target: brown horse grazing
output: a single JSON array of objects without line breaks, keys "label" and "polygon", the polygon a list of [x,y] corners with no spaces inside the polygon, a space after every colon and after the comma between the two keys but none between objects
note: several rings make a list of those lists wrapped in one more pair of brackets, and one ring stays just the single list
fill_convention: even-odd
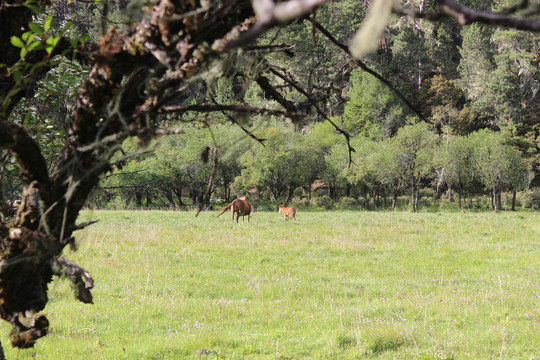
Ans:
[{"label": "brown horse grazing", "polygon": [[243,217],[243,223],[244,221],[244,216],[247,215],[248,217],[248,223],[250,220],[251,205],[248,199],[245,196],[234,200],[228,205],[224,207],[221,211],[216,217],[218,217],[223,214],[226,210],[231,209],[232,216],[232,220],[234,223],[234,218],[235,214],[237,215],[236,220],[238,224],[238,219],[240,215]]},{"label": "brown horse grazing", "polygon": [[284,218],[286,221],[290,217],[294,220],[296,220],[295,215],[296,211],[294,207],[285,207],[282,203],[279,207],[279,213],[283,213]]}]

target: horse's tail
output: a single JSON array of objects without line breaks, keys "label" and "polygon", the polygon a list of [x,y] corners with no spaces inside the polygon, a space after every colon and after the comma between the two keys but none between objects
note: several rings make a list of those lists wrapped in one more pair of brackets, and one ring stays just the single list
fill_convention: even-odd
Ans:
[{"label": "horse's tail", "polygon": [[234,201],[232,202],[228,205],[223,208],[222,208],[221,212],[217,215],[215,216],[218,217],[224,213],[226,211],[233,206],[234,202]]}]

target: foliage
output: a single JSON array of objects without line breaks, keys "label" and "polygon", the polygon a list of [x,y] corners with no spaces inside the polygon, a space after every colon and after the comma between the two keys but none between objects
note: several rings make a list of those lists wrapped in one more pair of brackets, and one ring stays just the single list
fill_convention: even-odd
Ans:
[{"label": "foliage", "polygon": [[260,144],[255,145],[251,150],[242,156],[241,163],[244,169],[242,175],[245,179],[246,192],[253,187],[258,187],[260,191],[268,191],[276,203],[283,200],[287,202],[291,200],[296,189],[304,185],[309,184],[320,158],[316,149],[304,149],[304,139],[296,135],[290,129],[280,132],[277,127],[270,127],[263,133],[266,140],[264,146]]},{"label": "foliage", "polygon": [[523,160],[516,149],[510,146],[504,145],[508,140],[504,135],[487,130],[483,130],[478,132],[471,134],[470,138],[473,143],[475,166],[484,184],[488,188],[495,188],[502,189],[506,187],[522,190],[526,187],[528,179],[527,169]]},{"label": "foliage", "polygon": [[524,208],[535,209],[540,209],[540,189],[538,188],[534,188],[518,194],[518,200],[520,203]]},{"label": "foliage", "polygon": [[351,77],[351,87],[348,93],[348,100],[345,107],[343,115],[343,120],[345,128],[352,134],[357,135],[369,136],[374,138],[389,137],[395,134],[399,128],[405,124],[405,116],[407,112],[396,98],[394,94],[385,87],[379,81],[369,74],[360,70],[356,70]]},{"label": "foliage", "polygon": [[459,200],[459,205],[461,208],[461,196],[470,193],[474,190],[474,185],[479,175],[475,166],[475,152],[474,145],[468,137],[455,137],[449,141],[448,146],[441,146],[439,149],[439,161],[441,161],[440,167],[444,173],[443,177],[450,188],[454,189],[458,192]]}]

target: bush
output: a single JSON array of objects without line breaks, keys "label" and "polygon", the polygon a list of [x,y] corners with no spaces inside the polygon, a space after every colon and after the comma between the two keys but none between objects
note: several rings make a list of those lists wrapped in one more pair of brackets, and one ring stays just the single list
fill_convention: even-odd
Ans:
[{"label": "bush", "polygon": [[478,197],[477,196],[476,201],[473,201],[473,208],[476,209],[483,210],[487,210],[491,209],[491,203],[492,205],[491,197],[486,195],[482,195]]},{"label": "bush", "polygon": [[296,208],[304,208],[309,206],[310,204],[310,200],[306,198],[294,197],[289,205]]},{"label": "bush", "polygon": [[112,200],[107,203],[107,208],[113,210],[120,210],[133,209],[133,205],[129,206],[121,196],[115,196]]},{"label": "bush", "polygon": [[516,204],[525,208],[534,209],[540,209],[540,188],[535,188],[523,192],[519,192],[516,197]]},{"label": "bush", "polygon": [[327,195],[317,197],[313,197],[310,202],[313,207],[323,207],[327,209],[329,209],[333,207],[333,200]]},{"label": "bush", "polygon": [[346,349],[353,348],[358,345],[357,344],[357,340],[353,337],[348,335],[339,335],[337,338],[337,344],[339,348]]},{"label": "bush", "polygon": [[339,200],[339,207],[344,209],[357,207],[359,205],[359,201],[357,199],[349,197],[344,197]]},{"label": "bush", "polygon": [[420,200],[424,199],[429,203],[435,201],[437,196],[437,192],[436,189],[430,188],[424,188],[420,189]]}]

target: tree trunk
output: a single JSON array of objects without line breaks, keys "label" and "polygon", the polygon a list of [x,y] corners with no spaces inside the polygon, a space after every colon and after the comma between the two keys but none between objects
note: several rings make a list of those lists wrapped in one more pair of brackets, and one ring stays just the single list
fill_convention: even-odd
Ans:
[{"label": "tree trunk", "polygon": [[179,206],[183,206],[184,204],[182,200],[182,189],[180,186],[176,185],[171,189],[177,198]]},{"label": "tree trunk", "polygon": [[492,207],[495,212],[498,212],[499,208],[498,209],[497,196],[497,190],[496,186],[493,186],[492,193],[491,192],[491,197]]},{"label": "tree trunk", "polygon": [[209,193],[206,197],[204,192],[201,192],[197,197],[197,203],[199,204],[199,208],[202,209],[208,208],[210,204],[210,197],[212,192]]},{"label": "tree trunk", "polygon": [[149,208],[151,207],[152,203],[151,194],[150,196],[150,191],[146,190],[145,192],[146,198],[146,207]]},{"label": "tree trunk", "polygon": [[289,203],[292,199],[292,195],[293,197],[294,191],[295,189],[291,187],[290,189],[289,187],[288,195],[286,201],[286,203]]},{"label": "tree trunk", "polygon": [[516,211],[515,207],[516,199],[516,191],[514,190],[512,190],[512,200],[511,211]]},{"label": "tree trunk", "polygon": [[417,208],[416,209],[417,204],[416,197],[416,187],[413,181],[411,181],[411,203],[413,210],[413,212],[416,212]]},{"label": "tree trunk", "polygon": [[142,193],[138,190],[136,190],[135,195],[135,203],[138,208],[142,207]]},{"label": "tree trunk", "polygon": [[169,203],[169,210],[175,210],[176,208],[176,204],[174,203],[173,194],[170,192],[166,191],[162,191],[162,192],[166,199]]},{"label": "tree trunk", "polygon": [[223,179],[224,195],[226,201],[229,202],[230,187],[229,182],[226,181],[224,177]]}]

